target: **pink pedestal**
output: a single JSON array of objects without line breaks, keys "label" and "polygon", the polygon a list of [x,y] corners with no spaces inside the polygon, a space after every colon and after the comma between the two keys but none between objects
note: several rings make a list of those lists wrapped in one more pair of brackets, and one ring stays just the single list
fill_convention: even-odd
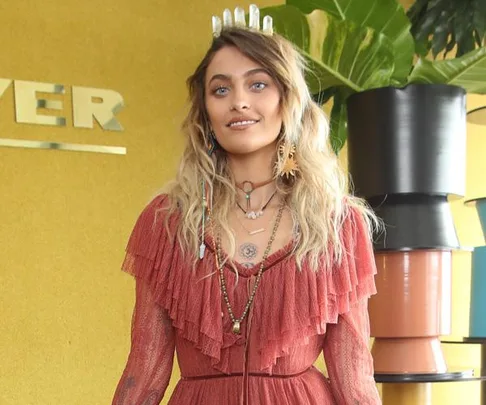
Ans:
[{"label": "pink pedestal", "polygon": [[440,345],[439,336],[450,334],[451,314],[451,251],[427,250],[416,250],[400,252],[375,252],[378,273],[376,279],[378,294],[372,297],[369,305],[371,328],[371,334],[375,339],[372,351],[376,373],[393,374],[414,373],[443,373],[447,371],[445,360]]}]

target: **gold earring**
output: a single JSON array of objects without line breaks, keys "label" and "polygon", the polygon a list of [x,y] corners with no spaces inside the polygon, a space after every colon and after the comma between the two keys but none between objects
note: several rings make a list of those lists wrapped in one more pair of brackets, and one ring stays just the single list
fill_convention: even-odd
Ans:
[{"label": "gold earring", "polygon": [[296,148],[294,144],[291,145],[287,155],[285,157],[286,145],[282,143],[279,147],[279,152],[280,158],[284,161],[280,165],[280,175],[289,178],[290,176],[295,177],[297,171],[298,173],[299,169],[296,159],[295,161]]}]

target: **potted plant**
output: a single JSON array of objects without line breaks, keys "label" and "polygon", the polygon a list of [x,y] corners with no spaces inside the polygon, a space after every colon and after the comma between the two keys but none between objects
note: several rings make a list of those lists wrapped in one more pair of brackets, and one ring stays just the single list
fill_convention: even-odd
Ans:
[{"label": "potted plant", "polygon": [[[481,94],[486,93],[486,47],[474,49],[456,58],[447,60],[431,61],[422,56],[414,59],[416,46],[411,31],[412,24],[401,5],[395,0],[287,0],[285,5],[269,7],[261,10],[262,15],[269,15],[273,17],[276,31],[294,43],[306,58],[313,73],[308,76],[307,81],[310,89],[318,102],[324,103],[332,99],[333,103],[331,114],[331,142],[335,151],[339,151],[345,143],[347,136],[346,124],[347,120],[346,100],[351,94],[367,90],[391,86],[401,88],[413,83],[428,83],[454,85],[464,88],[468,92]],[[416,22],[415,29],[419,34],[418,39],[423,45],[416,48],[426,49],[422,39],[424,33]],[[482,5],[482,14],[477,13],[476,21],[486,21],[486,11]],[[423,9],[416,7],[413,16]],[[416,5],[423,4],[425,0],[418,0]],[[456,0],[458,4],[463,4],[463,0]]]},{"label": "potted plant", "polygon": [[[370,300],[371,331],[375,339],[373,350],[377,374],[427,374],[445,376],[447,369],[440,347],[439,335],[450,334],[451,254],[459,245],[447,199],[449,195],[463,196],[465,184],[466,92],[486,94],[486,48],[480,47],[466,51],[461,46],[462,55],[446,60],[430,60],[424,56],[431,49],[434,56],[441,50],[419,25],[426,21],[428,25],[437,9],[424,7],[425,2],[436,5],[443,0],[418,0],[410,15],[414,20],[417,45],[411,31],[411,21],[397,0],[288,0],[285,5],[261,9],[262,14],[273,16],[275,30],[298,46],[311,71],[306,80],[315,100],[322,104],[331,101],[331,144],[337,153],[347,140],[349,170],[356,193],[365,198],[385,223],[386,233],[376,235],[374,246],[378,270],[377,281],[378,294]],[[463,40],[457,36],[446,35],[445,50]],[[472,32],[478,38],[485,35],[480,23]],[[452,25],[456,33],[462,34],[468,30]],[[436,37],[443,32],[435,30]]]},{"label": "potted plant", "polygon": [[[389,248],[429,246],[457,247],[458,243],[446,199],[446,195],[462,196],[465,186],[465,92],[486,93],[486,47],[481,47],[470,51],[457,58],[445,60],[430,60],[415,54],[415,49],[428,47],[416,45],[411,30],[411,22],[398,0],[287,0],[287,4],[262,9],[262,13],[273,16],[275,30],[293,42],[300,49],[311,69],[306,81],[314,97],[320,104],[332,100],[331,119],[331,144],[337,153],[348,139],[349,170],[356,193],[368,199],[382,218],[401,221],[410,225],[424,217],[429,218],[431,223],[418,232],[412,227],[391,226],[387,235]],[[430,3],[436,5],[443,0],[420,0],[409,10],[415,22],[414,29],[420,40],[426,30],[420,29],[420,22],[428,23],[437,12],[437,7],[425,7]],[[430,196],[429,202],[418,196],[412,216],[402,215],[410,212],[406,204],[391,204],[394,195],[417,194]],[[476,11],[477,21],[486,21],[486,9]],[[483,35],[481,24],[472,33]],[[374,246],[384,248],[385,240],[381,239]],[[411,109],[414,115],[404,122],[404,117]],[[382,204],[381,199],[386,195],[390,204]],[[393,122],[383,120],[379,117],[394,117]],[[464,36],[460,27],[454,26],[457,32]],[[370,115],[377,119],[369,121]]]}]

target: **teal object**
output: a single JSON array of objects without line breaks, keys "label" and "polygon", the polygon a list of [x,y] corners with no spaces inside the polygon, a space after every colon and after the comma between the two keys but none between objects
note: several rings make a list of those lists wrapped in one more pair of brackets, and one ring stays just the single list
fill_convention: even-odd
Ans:
[{"label": "teal object", "polygon": [[480,220],[484,237],[486,240],[486,198],[483,198],[476,201],[476,207]]},{"label": "teal object", "polygon": [[[471,295],[470,318],[470,337],[479,337],[486,338],[486,246],[475,247],[472,257]],[[486,200],[484,200],[484,207],[486,212]],[[483,232],[485,223],[482,222],[483,226]]]}]

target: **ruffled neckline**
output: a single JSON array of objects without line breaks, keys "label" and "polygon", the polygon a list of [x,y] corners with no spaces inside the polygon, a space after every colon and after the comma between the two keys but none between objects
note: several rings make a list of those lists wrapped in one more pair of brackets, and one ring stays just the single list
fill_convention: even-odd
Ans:
[{"label": "ruffled neckline", "polygon": [[[367,228],[359,212],[351,210],[342,228],[341,236],[345,254],[340,264],[314,272],[306,264],[299,272],[292,256],[294,241],[275,251],[268,258],[266,269],[285,269],[285,282],[275,271],[262,279],[261,289],[265,291],[265,306],[257,297],[254,303],[256,324],[265,326],[259,330],[257,351],[260,355],[259,370],[272,370],[278,359],[290,353],[293,348],[308,344],[310,336],[325,335],[327,323],[337,323],[339,314],[347,313],[356,302],[376,293],[374,281],[375,268],[371,241],[367,236]],[[180,337],[192,342],[196,348],[209,357],[214,368],[226,373],[230,371],[231,349],[238,339],[236,335],[224,332],[226,321],[217,309],[221,307],[221,291],[216,277],[209,277],[216,269],[212,240],[206,238],[209,251],[199,265],[205,276],[191,268],[191,264],[181,250],[176,238],[168,236],[177,229],[179,219],[178,215],[168,216],[169,235],[162,219],[157,214],[167,204],[166,197],[162,195],[153,200],[144,210],[137,221],[127,246],[127,254],[123,263],[123,270],[148,283],[153,292],[153,300],[165,309]],[[249,269],[236,262],[229,262],[228,267],[233,263],[240,276],[248,277],[258,268],[258,264]],[[236,281],[234,277],[228,277],[228,291],[232,291]],[[235,297],[229,296],[233,303]]]}]

